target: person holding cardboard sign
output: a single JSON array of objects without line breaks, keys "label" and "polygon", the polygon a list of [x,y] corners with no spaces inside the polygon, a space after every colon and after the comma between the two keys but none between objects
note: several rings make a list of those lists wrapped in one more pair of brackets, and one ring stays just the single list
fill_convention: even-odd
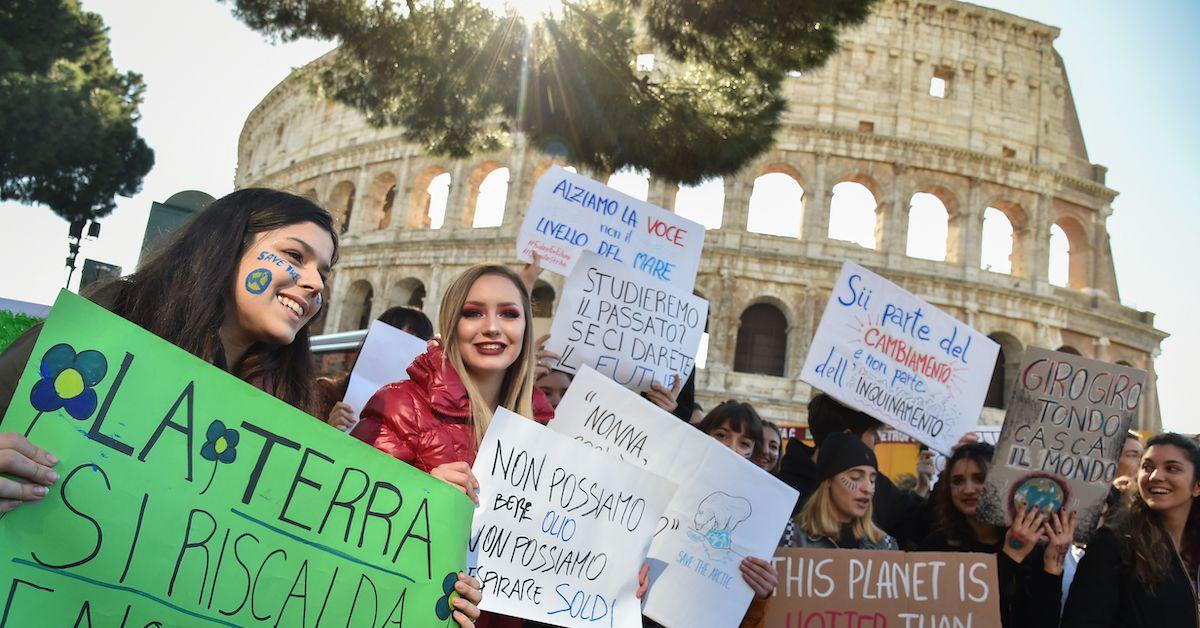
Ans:
[{"label": "person holding cardboard sign", "polygon": [[[499,263],[480,263],[468,269],[452,283],[443,296],[439,319],[440,341],[432,341],[426,353],[418,356],[408,370],[411,379],[382,387],[367,403],[351,435],[456,487],[478,504],[478,481],[470,470],[496,408],[501,406],[545,424],[553,417],[553,410],[542,391],[534,389],[534,343],[530,297],[521,276]],[[481,628],[520,627],[523,620],[483,612],[475,625]]]},{"label": "person holding cardboard sign", "polygon": [[1125,502],[1091,540],[1079,565],[1066,602],[1061,623],[1062,628],[1134,628],[1200,626],[1200,604],[1197,599],[1200,556],[1200,447],[1192,440],[1179,434],[1165,433],[1148,439],[1137,475],[1136,488],[1129,489]]},{"label": "person holding cardboard sign", "polygon": [[[1064,559],[1074,536],[1076,513],[1040,513],[1034,507],[1017,515],[1008,529],[978,520],[975,516],[995,448],[987,443],[976,442],[959,445],[946,463],[946,470],[934,490],[932,501],[936,516],[935,529],[918,547],[919,551],[992,553],[997,556],[1000,614],[1002,625],[1014,627],[1036,625],[1043,617],[1058,615],[1059,596],[1045,593],[1060,591]],[[1039,536],[1049,541],[1048,546],[1039,545]]]}]

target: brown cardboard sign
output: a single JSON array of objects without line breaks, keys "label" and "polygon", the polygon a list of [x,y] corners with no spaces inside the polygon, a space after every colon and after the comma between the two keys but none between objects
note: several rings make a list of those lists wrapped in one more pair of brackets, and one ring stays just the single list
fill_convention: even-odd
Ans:
[{"label": "brown cardboard sign", "polygon": [[1094,531],[1116,472],[1118,458],[1142,395],[1146,375],[1144,371],[1035,347],[1026,348],[976,515],[979,519],[998,525],[1010,525],[1016,510],[1034,506],[1047,510],[1077,511],[1078,515],[1075,539],[1084,543]]},{"label": "brown cardboard sign", "polygon": [[996,558],[993,554],[974,553],[871,551],[867,550],[779,549],[774,559],[778,583],[765,623],[773,628],[1000,628]]}]

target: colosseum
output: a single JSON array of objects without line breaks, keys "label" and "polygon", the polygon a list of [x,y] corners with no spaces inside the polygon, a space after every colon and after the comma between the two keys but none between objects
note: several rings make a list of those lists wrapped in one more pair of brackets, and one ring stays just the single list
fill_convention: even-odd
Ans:
[{"label": "colosseum", "polygon": [[[1052,47],[1060,29],[1009,14],[951,0],[887,0],[863,25],[844,31],[842,49],[820,70],[792,74],[785,84],[790,105],[774,148],[736,175],[708,182],[699,190],[633,174],[618,175],[654,204],[698,217],[696,205],[705,204],[707,233],[696,292],[711,301],[707,357],[696,378],[697,400],[706,407],[733,396],[751,401],[767,419],[802,427],[811,388],[796,377],[842,261],[850,259],[870,267],[993,338],[1002,346],[982,420],[997,424],[1025,347],[1035,345],[1146,369],[1151,377],[1136,420],[1138,429],[1159,430],[1160,416],[1154,385],[1154,359],[1166,334],[1154,327],[1154,315],[1121,305],[1106,224],[1117,192],[1105,185],[1105,168],[1089,160],[1062,58]],[[340,221],[344,243],[321,326],[326,333],[358,329],[390,305],[414,305],[436,320],[441,291],[465,267],[484,258],[516,262],[514,242],[534,181],[556,159],[516,139],[506,151],[456,161],[425,153],[394,129],[372,129],[356,111],[316,97],[295,73],[275,87],[250,114],[240,135],[236,187],[269,186],[293,190],[326,205]],[[545,273],[535,292],[535,316],[548,317],[564,278]],[[846,224],[866,224],[866,233],[846,233]],[[604,181],[612,173],[581,172]]]}]

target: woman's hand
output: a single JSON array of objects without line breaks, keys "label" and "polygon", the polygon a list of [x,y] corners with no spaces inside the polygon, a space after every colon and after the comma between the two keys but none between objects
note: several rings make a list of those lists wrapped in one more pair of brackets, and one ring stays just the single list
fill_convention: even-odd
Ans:
[{"label": "woman's hand", "polygon": [[463,462],[454,462],[440,465],[432,470],[429,474],[454,486],[464,493],[477,505],[479,504],[478,497],[479,483],[473,474],[470,466]]},{"label": "woman's hand", "polygon": [[643,393],[646,398],[670,414],[677,408],[678,404],[676,399],[682,387],[682,378],[677,374],[674,379],[673,386],[669,390],[657,381],[653,381],[651,389]]},{"label": "woman's hand", "polygon": [[1038,541],[1042,525],[1046,521],[1046,517],[1037,506],[1030,505],[1025,511],[1018,513],[1006,535],[1003,550],[1014,562],[1021,563],[1035,547]]},{"label": "woman's hand", "polygon": [[551,363],[561,359],[560,354],[545,350],[545,344],[550,337],[550,334],[545,334],[536,340],[534,344],[536,355],[536,359],[534,367],[534,382],[550,373],[551,369]]},{"label": "woman's hand", "polygon": [[932,479],[935,472],[935,467],[934,460],[937,452],[930,450],[926,450],[920,454],[920,456],[917,467],[917,481],[914,492],[921,497],[928,497],[932,486]]},{"label": "woman's hand", "polygon": [[342,431],[347,432],[353,428],[357,421],[353,407],[344,402],[336,402],[327,418],[327,423]]},{"label": "woman's hand", "polygon": [[1049,540],[1049,544],[1044,553],[1043,567],[1045,572],[1052,575],[1062,575],[1066,555],[1072,546],[1076,525],[1076,512],[1072,510],[1069,514],[1057,512],[1053,513],[1043,525],[1042,531]]},{"label": "woman's hand", "polygon": [[458,575],[458,581],[454,586],[460,597],[454,598],[452,602],[454,608],[453,617],[461,628],[474,628],[475,622],[480,616],[478,605],[482,598],[481,583],[476,579],[460,571]]},{"label": "woman's hand", "polygon": [[775,570],[767,561],[753,556],[749,556],[743,559],[740,564],[742,577],[755,593],[755,597],[759,599],[766,599],[772,595],[777,585],[777,575]]},{"label": "woman's hand", "polygon": [[641,600],[648,589],[649,583],[648,577],[649,565],[648,563],[644,563],[640,569],[638,575],[638,586],[635,592],[636,599]]},{"label": "woman's hand", "polygon": [[59,479],[59,475],[50,468],[58,463],[58,459],[44,450],[34,445],[23,436],[14,432],[0,433],[0,474],[6,474],[13,479],[0,476],[0,513],[8,512],[27,502],[36,502],[45,497],[49,491],[48,487]]},{"label": "woman's hand", "polygon": [[532,261],[526,264],[522,269],[519,274],[528,294],[532,295],[536,280],[541,273],[543,269],[540,262],[540,255],[536,252],[531,252]]}]

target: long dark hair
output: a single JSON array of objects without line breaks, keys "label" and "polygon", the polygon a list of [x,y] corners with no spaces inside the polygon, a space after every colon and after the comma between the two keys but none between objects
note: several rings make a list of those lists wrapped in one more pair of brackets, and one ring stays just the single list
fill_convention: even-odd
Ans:
[{"label": "long dark hair", "polygon": [[[250,187],[230,193],[207,206],[184,225],[132,275],[118,282],[112,311],[206,361],[214,361],[223,350],[218,332],[224,321],[227,303],[232,303],[235,275],[241,259],[258,234],[309,221],[325,229],[333,240],[336,262],[338,241],[330,213],[303,197],[276,190]],[[231,374],[261,387],[265,379],[270,379],[270,394],[309,413],[314,409],[314,367],[309,340],[309,325],[315,316],[297,334],[289,345],[253,344],[236,364],[227,365]]]},{"label": "long dark hair", "polygon": [[[1168,578],[1170,567],[1174,561],[1172,544],[1161,523],[1158,513],[1151,509],[1142,496],[1136,485],[1126,490],[1127,497],[1110,526],[1124,542],[1120,544],[1123,563],[1130,566],[1134,577],[1138,583],[1151,590]],[[1200,445],[1185,436],[1174,433],[1163,433],[1148,439],[1145,450],[1157,445],[1171,445],[1183,450],[1193,465],[1193,484],[1200,480]],[[1193,498],[1179,553],[1194,562],[1200,549],[1200,499]]]},{"label": "long dark hair", "polygon": [[965,444],[958,447],[947,461],[943,472],[933,492],[932,498],[936,520],[936,529],[944,535],[949,542],[956,544],[980,543],[969,523],[967,516],[955,507],[951,493],[952,486],[950,475],[956,463],[963,460],[973,461],[986,473],[990,466],[994,453],[994,448],[991,444],[979,442]]}]

